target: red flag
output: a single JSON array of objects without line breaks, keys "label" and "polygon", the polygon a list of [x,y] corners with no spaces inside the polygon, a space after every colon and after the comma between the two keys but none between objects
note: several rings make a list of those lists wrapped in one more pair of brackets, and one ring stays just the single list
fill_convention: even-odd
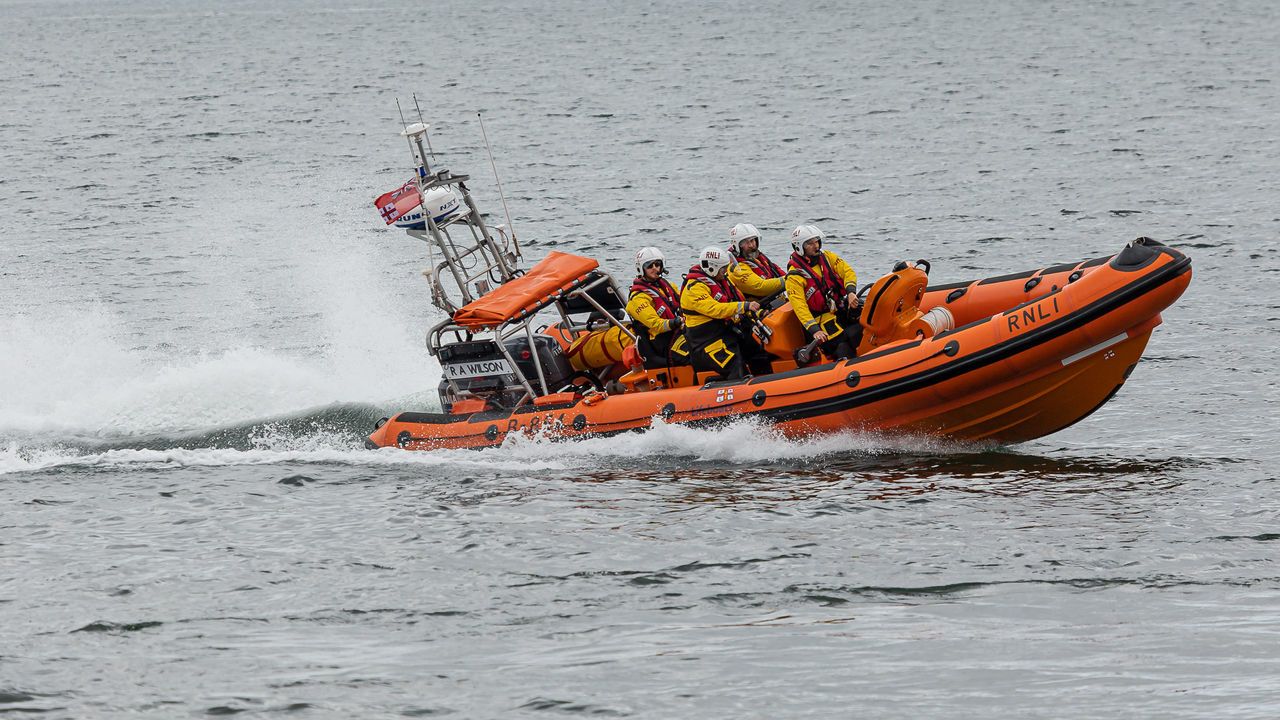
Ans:
[{"label": "red flag", "polygon": [[392,224],[401,217],[415,208],[422,202],[415,180],[410,180],[400,187],[380,196],[373,202],[381,214],[386,224]]}]

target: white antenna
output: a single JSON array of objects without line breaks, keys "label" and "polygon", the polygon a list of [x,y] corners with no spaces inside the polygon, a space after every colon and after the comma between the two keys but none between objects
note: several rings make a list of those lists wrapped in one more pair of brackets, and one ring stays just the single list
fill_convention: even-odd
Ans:
[{"label": "white antenna", "polygon": [[415,160],[419,164],[421,164],[409,135],[409,128],[398,98],[395,100],[403,129],[402,136],[406,137]]},{"label": "white antenna", "polygon": [[518,241],[507,205],[489,142],[487,138],[487,134],[484,127],[482,113],[477,111],[482,133],[495,178],[495,182],[499,191],[500,196],[507,222],[507,227],[510,228],[513,242],[515,246],[516,254],[520,256],[520,250]]},{"label": "white antenna", "polygon": [[[406,138],[417,166],[416,172],[421,184],[432,172],[427,158],[428,152],[432,160],[435,160],[428,133],[430,125],[423,122],[420,106],[418,110],[420,122],[411,125],[407,124],[398,97],[396,103],[403,129],[400,134]],[[427,147],[425,151],[422,146],[422,139],[426,139]],[[414,98],[416,107],[417,102],[415,93]]]},{"label": "white antenna", "polygon": [[[412,95],[419,118],[419,123],[425,127],[430,127],[425,122],[418,100],[415,92]],[[429,151],[433,160],[437,159],[436,158],[429,138],[429,134],[423,133],[426,140]]]}]

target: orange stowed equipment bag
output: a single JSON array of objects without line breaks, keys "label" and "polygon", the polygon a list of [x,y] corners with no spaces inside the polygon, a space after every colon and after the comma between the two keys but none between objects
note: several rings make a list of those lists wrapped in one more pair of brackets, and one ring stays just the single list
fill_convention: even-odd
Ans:
[{"label": "orange stowed equipment bag", "polygon": [[927,288],[929,263],[920,259],[914,266],[902,260],[895,266],[893,272],[878,279],[866,293],[860,319],[864,332],[856,354],[862,355],[890,342],[907,339],[927,338],[954,327],[954,319],[948,310],[940,306],[926,313],[921,311],[919,304]]},{"label": "orange stowed equipment bag", "polygon": [[571,365],[575,370],[582,371],[604,368],[622,360],[624,349],[633,344],[633,339],[618,326],[612,325],[606,328],[596,330],[578,337],[570,344],[566,352]]}]

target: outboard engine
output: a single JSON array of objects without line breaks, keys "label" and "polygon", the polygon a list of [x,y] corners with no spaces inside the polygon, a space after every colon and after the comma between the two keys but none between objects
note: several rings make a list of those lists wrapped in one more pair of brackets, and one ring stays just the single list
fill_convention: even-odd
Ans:
[{"label": "outboard engine", "polygon": [[570,382],[574,371],[559,342],[549,336],[535,335],[533,349],[525,336],[507,339],[503,345],[517,365],[514,370],[492,339],[460,342],[440,347],[439,355],[443,376],[438,388],[443,412],[452,412],[454,403],[461,399],[474,397],[484,399],[491,408],[513,409],[526,393],[517,372],[526,378],[536,393],[541,394],[542,389],[534,357],[536,351],[550,392],[555,393]]}]

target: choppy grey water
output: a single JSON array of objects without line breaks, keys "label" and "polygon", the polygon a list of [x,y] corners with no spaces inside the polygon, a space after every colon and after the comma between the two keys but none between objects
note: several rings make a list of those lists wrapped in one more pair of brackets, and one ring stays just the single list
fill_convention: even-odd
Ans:
[{"label": "choppy grey water", "polygon": [[[1280,13],[1272,2],[742,3],[35,2],[3,0],[0,16],[0,714],[72,717],[219,715],[537,717],[1275,717],[1280,709],[1280,581],[1276,479],[1277,396]],[[595,255],[625,278],[634,247],[653,243],[684,259],[741,220],[761,225],[775,255],[791,225],[817,221],[867,282],[902,258],[929,258],[941,283],[1108,254],[1136,235],[1155,236],[1193,256],[1196,276],[1117,399],[1083,423],[1042,441],[1004,448],[972,448],[854,435],[790,443],[748,424],[555,446],[533,440],[486,452],[368,452],[359,443],[374,419],[393,408],[431,408],[438,371],[421,347],[431,321],[420,246],[381,225],[370,200],[410,175],[393,100],[420,96],[442,164],[474,174],[477,199],[500,213],[474,111],[483,110],[517,228],[534,259],[551,247]]]}]

